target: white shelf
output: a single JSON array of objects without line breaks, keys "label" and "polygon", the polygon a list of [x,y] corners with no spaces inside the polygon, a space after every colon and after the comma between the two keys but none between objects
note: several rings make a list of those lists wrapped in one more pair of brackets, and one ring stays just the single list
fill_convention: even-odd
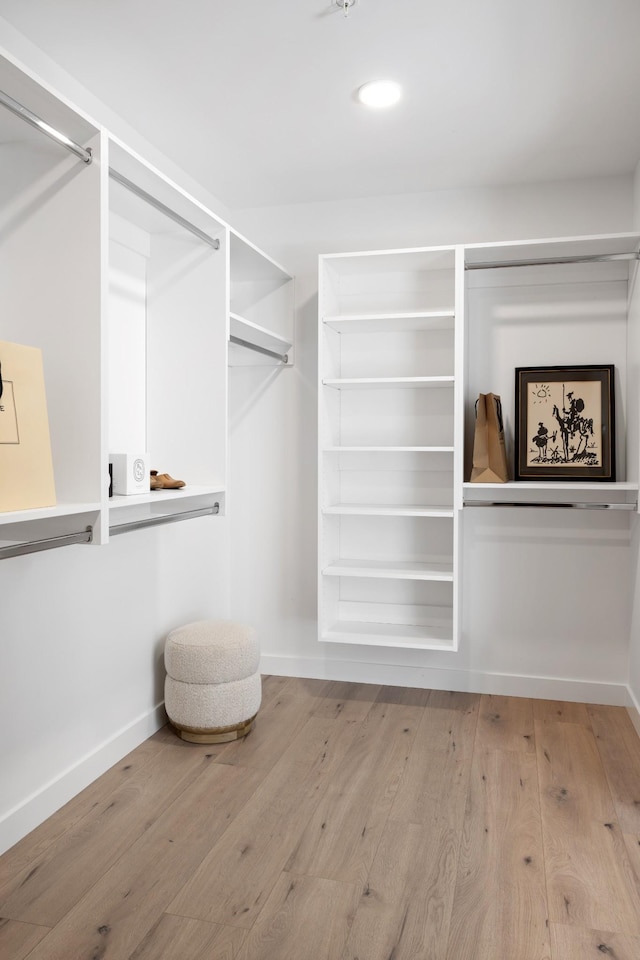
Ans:
[{"label": "white shelf", "polygon": [[524,505],[534,504],[538,507],[586,504],[589,508],[635,509],[638,498],[638,484],[624,482],[548,481],[513,481],[505,483],[464,483],[463,488],[464,504],[471,506],[475,504]]},{"label": "white shelf", "polygon": [[477,483],[465,482],[463,486],[465,491],[470,490],[476,491],[482,489],[515,491],[522,492],[528,490],[545,491],[552,490],[557,491],[561,490],[568,491],[589,491],[596,492],[600,490],[627,492],[637,492],[640,486],[636,483],[622,482],[574,481],[510,481],[503,483]]},{"label": "white shelf", "polygon": [[410,389],[453,387],[455,378],[451,376],[438,376],[436,377],[385,377],[363,378],[333,378],[323,379],[323,385],[338,389],[361,389],[365,388],[385,389],[412,388]]},{"label": "white shelf", "polygon": [[355,452],[359,453],[363,452],[386,453],[454,453],[454,446],[333,446],[324,448],[323,453],[348,453]]},{"label": "white shelf", "polygon": [[366,504],[335,504],[323,507],[322,514],[333,515],[374,516],[437,517],[445,518],[454,516],[453,508],[437,506],[422,505]]},{"label": "white shelf", "polygon": [[452,328],[455,315],[453,308],[449,310],[437,311],[424,311],[400,313],[367,313],[348,315],[328,316],[323,318],[323,322],[329,327],[341,333],[365,334],[383,332],[406,332]]},{"label": "white shelf", "polygon": [[339,621],[332,624],[320,633],[320,640],[327,642],[337,642],[375,646],[400,647],[420,649],[455,650],[451,628],[441,626],[393,624],[351,621]]},{"label": "white shelf", "polygon": [[293,277],[279,264],[234,229],[230,228],[231,281],[236,282],[266,282],[276,286],[288,283]]},{"label": "white shelf", "polygon": [[261,348],[266,349],[278,354],[286,355],[292,346],[292,341],[273,332],[260,325],[231,312],[230,315],[230,334]]},{"label": "white shelf", "polygon": [[55,506],[14,511],[0,512],[0,524],[8,524],[56,518],[99,511],[101,506],[99,502],[88,502],[86,503],[60,503]]},{"label": "white shelf", "polygon": [[[153,505],[161,503],[166,505],[168,502],[179,503],[186,500],[190,501],[220,496],[224,496],[224,488],[220,486],[199,485],[199,486],[188,485],[174,490],[155,490],[131,496],[116,495],[109,499],[109,512],[117,512],[126,508],[142,506],[149,504]],[[193,508],[193,503],[188,504]]]},{"label": "white shelf", "polygon": [[417,580],[440,581],[453,582],[453,563],[443,563],[407,561],[380,561],[343,559],[330,564],[322,572],[326,576]]}]

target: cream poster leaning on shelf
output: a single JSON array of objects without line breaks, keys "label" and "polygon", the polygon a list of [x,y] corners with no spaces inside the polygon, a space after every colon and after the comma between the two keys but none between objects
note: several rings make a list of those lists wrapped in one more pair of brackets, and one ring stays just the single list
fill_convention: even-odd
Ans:
[{"label": "cream poster leaning on shelf", "polygon": [[44,378],[42,354],[39,349],[0,340],[0,512],[55,506],[56,499]]},{"label": "cream poster leaning on shelf", "polygon": [[590,479],[613,480],[615,464],[613,447],[614,439],[613,397],[614,369],[612,365],[605,366],[518,368],[517,373],[516,394],[518,435],[517,439],[519,479]]}]

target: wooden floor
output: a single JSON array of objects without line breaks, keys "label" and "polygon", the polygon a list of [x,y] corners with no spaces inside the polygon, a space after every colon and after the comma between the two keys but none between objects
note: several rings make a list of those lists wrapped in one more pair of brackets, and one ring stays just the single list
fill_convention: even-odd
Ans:
[{"label": "wooden floor", "polygon": [[263,678],[263,704],[254,730],[244,741],[214,746],[186,744],[167,727],[139,747],[0,859],[0,957],[9,960],[327,960],[640,960],[640,742],[623,708],[272,677]]}]

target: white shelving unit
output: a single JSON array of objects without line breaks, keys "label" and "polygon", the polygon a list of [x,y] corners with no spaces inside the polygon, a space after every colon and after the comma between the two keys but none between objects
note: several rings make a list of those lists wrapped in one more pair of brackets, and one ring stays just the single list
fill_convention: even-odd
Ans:
[{"label": "white shelving unit", "polygon": [[230,230],[229,282],[230,298],[229,323],[229,362],[231,366],[254,365],[293,365],[293,324],[294,290],[293,278],[286,270],[239,234]]},{"label": "white shelving unit", "polygon": [[458,406],[457,372],[461,357],[457,345],[455,250],[451,248],[422,249],[325,256],[320,258],[319,401],[319,637],[322,641],[420,649],[456,649],[458,612],[458,518],[456,509],[459,462],[455,454],[461,422]]},{"label": "white shelving unit", "polygon": [[513,481],[503,484],[464,484],[465,503],[568,505],[572,502],[594,508],[628,509],[638,502],[638,373],[629,367],[630,343],[639,336],[637,259],[631,259],[640,247],[640,234],[611,235],[469,246],[464,249],[466,318],[465,421],[465,480],[471,472],[475,401],[479,393],[493,392],[500,395],[504,414],[507,451],[513,470],[515,431],[515,367],[523,366],[610,364],[615,365],[616,451],[616,482],[554,481]]},{"label": "white shelving unit", "polygon": [[[0,556],[13,556],[21,544],[27,553],[73,542],[108,543],[109,531],[205,513],[226,512],[229,361],[291,363],[293,340],[293,280],[284,269],[152,165],[6,59],[0,57],[0,148],[2,155],[0,202],[3,224],[3,249],[0,261],[0,301],[4,339],[42,349],[57,499],[53,507],[0,513],[1,541],[8,548]],[[108,498],[108,459],[110,453],[149,453],[150,467],[186,481],[185,489],[153,492]],[[73,153],[23,120],[26,110],[74,142]],[[247,346],[229,344],[230,334]]]},{"label": "white shelving unit", "polygon": [[186,481],[186,487],[172,491],[153,491],[141,496],[116,496],[109,501],[110,527],[138,515],[145,504],[150,514],[184,511],[183,503],[188,497],[191,510],[217,502],[223,514],[226,471],[227,418],[226,359],[226,226],[120,144],[110,143],[110,210],[108,344],[108,452],[149,452],[150,467]]},{"label": "white shelving unit", "polygon": [[[461,604],[460,553],[463,508],[548,508],[572,508],[585,538],[593,523],[593,510],[632,514],[638,507],[640,377],[632,359],[640,354],[639,234],[603,236],[337,255],[320,257],[319,390],[319,637],[324,641],[443,650],[457,650]],[[508,457],[514,463],[515,369],[519,366],[610,364],[615,365],[616,481],[527,481],[486,484],[470,483],[476,399],[480,393],[495,392],[502,397]],[[569,509],[555,510],[559,524]],[[557,529],[547,518],[540,529]]]}]

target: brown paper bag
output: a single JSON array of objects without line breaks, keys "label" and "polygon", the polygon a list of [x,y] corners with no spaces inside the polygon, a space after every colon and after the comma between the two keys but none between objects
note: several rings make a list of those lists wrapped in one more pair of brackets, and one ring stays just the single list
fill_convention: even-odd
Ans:
[{"label": "brown paper bag", "polygon": [[506,482],[509,478],[506,454],[501,403],[499,395],[490,394],[480,394],[476,406],[476,414],[471,481],[479,483]]},{"label": "brown paper bag", "polygon": [[0,508],[2,512],[51,506],[56,505],[56,500],[41,350],[0,340]]}]

